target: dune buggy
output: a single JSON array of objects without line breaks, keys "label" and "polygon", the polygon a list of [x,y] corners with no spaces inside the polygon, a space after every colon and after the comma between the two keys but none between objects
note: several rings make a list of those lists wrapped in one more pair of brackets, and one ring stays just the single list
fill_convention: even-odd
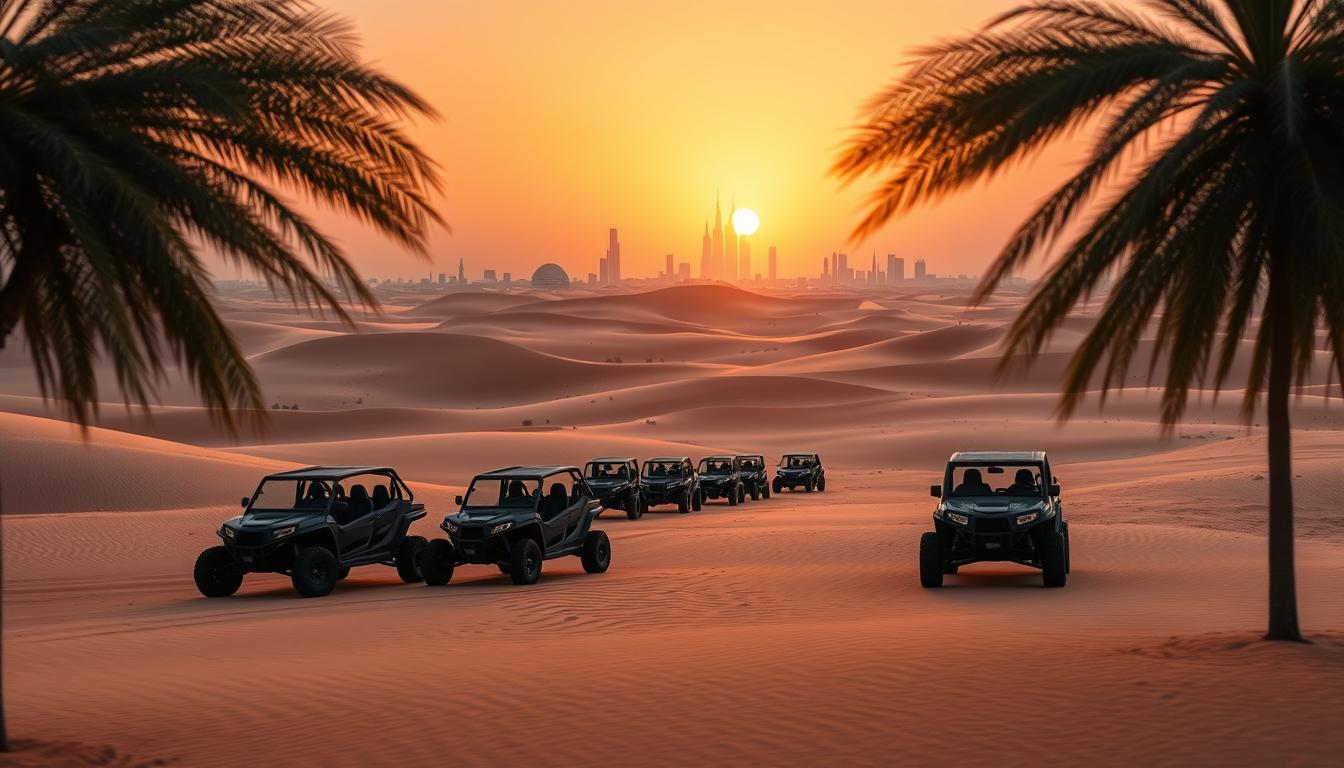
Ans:
[{"label": "dune buggy", "polygon": [[1045,587],[1064,587],[1070,567],[1068,524],[1064,519],[1058,478],[1053,477],[1048,458],[1044,452],[957,452],[950,457],[941,483],[930,487],[931,496],[940,499],[933,515],[934,531],[924,533],[920,539],[919,562],[921,584],[927,588],[941,587],[945,574],[955,574],[961,566],[982,561],[1010,561],[1041,570]]},{"label": "dune buggy", "polygon": [[786,489],[792,491],[800,487],[809,492],[815,490],[824,492],[826,488],[825,469],[817,453],[792,453],[782,456],[772,483],[773,490],[778,493]]},{"label": "dune buggy", "polygon": [[415,502],[412,492],[390,467],[310,467],[266,476],[251,496],[240,499],[244,514],[225,521],[217,533],[223,542],[202,552],[195,563],[194,580],[201,593],[209,598],[234,595],[247,573],[264,572],[290,574],[295,591],[306,597],[325,596],[355,567],[378,564],[394,567],[405,583],[421,582],[420,557],[426,543],[424,537],[407,535],[410,524],[425,515],[424,505]]},{"label": "dune buggy", "polygon": [[597,458],[588,462],[584,470],[585,479],[594,494],[603,507],[625,511],[628,518],[632,520],[639,519],[648,506],[640,473],[640,462],[634,458]]},{"label": "dune buggy", "polygon": [[440,527],[449,537],[428,542],[421,567],[426,583],[434,587],[449,583],[457,566],[468,564],[494,565],[519,585],[533,585],[541,575],[542,561],[570,555],[579,557],[587,574],[604,573],[610,565],[611,547],[606,533],[590,529],[603,507],[576,467],[549,467],[511,467],[475,476],[465,495],[456,498],[460,511],[445,517]]},{"label": "dune buggy", "polygon": [[689,457],[660,457],[646,460],[641,471],[647,508],[675,503],[680,513],[702,510],[704,498],[699,476]]}]

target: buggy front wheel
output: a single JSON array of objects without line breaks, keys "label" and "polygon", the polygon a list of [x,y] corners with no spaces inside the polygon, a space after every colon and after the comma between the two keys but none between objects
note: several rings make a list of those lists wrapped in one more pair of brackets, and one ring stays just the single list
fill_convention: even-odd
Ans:
[{"label": "buggy front wheel", "polygon": [[421,565],[423,558],[423,554],[428,542],[423,536],[406,536],[395,559],[395,564],[398,574],[404,583],[418,583],[424,580]]},{"label": "buggy front wheel", "polygon": [[456,559],[454,547],[451,542],[445,539],[435,539],[428,542],[422,553],[420,568],[424,582],[429,586],[444,586],[452,579]]},{"label": "buggy front wheel", "polygon": [[925,588],[937,588],[942,586],[945,566],[943,561],[941,541],[937,532],[926,532],[921,535],[919,550],[919,569],[921,586]]},{"label": "buggy front wheel", "polygon": [[199,591],[206,597],[225,597],[233,595],[241,586],[244,576],[242,569],[237,565],[228,549],[223,546],[214,546],[205,550],[198,556],[194,568],[194,579]]},{"label": "buggy front wheel", "polygon": [[1043,581],[1044,586],[1048,588],[1059,588],[1065,586],[1067,579],[1067,551],[1066,542],[1063,534],[1057,531],[1050,531],[1041,539],[1041,557]]},{"label": "buggy front wheel", "polygon": [[585,572],[592,574],[598,574],[606,572],[609,567],[611,558],[611,549],[609,540],[604,531],[589,531],[585,538],[581,552],[581,559]]},{"label": "buggy front wheel", "polygon": [[330,594],[338,580],[340,567],[337,558],[331,550],[321,546],[311,546],[300,549],[294,559],[291,569],[291,578],[295,590],[303,597],[321,597]]},{"label": "buggy front wheel", "polygon": [[1071,551],[1068,528],[1067,522],[1061,524],[1061,529],[1064,537],[1065,559],[1065,572],[1066,574],[1071,572]]},{"label": "buggy front wheel", "polygon": [[535,584],[541,575],[543,555],[540,547],[535,540],[528,538],[523,538],[514,543],[510,556],[510,577],[515,584],[522,585],[528,585]]}]

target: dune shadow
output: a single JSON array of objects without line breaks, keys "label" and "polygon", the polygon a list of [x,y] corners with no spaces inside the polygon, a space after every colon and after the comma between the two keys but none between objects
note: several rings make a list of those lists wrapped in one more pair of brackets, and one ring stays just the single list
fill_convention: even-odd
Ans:
[{"label": "dune shadow", "polygon": [[78,742],[53,742],[28,739],[15,739],[10,742],[10,750],[0,757],[0,765],[17,767],[34,766],[106,766],[110,768],[153,768],[180,764],[177,758],[164,758],[148,759],[137,757],[110,746],[91,745]]},{"label": "dune shadow", "polygon": [[963,571],[956,574],[949,574],[944,577],[943,588],[979,589],[983,590],[996,589],[1043,589],[1041,572],[1037,571]]}]

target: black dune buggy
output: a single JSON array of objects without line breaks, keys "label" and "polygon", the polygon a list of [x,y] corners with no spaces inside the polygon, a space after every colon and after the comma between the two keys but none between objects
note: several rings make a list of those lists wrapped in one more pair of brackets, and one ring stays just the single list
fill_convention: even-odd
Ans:
[{"label": "black dune buggy", "polygon": [[379,564],[395,567],[404,583],[421,582],[420,558],[427,542],[423,537],[407,535],[410,524],[425,515],[424,504],[414,502],[414,495],[393,469],[385,467],[310,467],[269,475],[263,479],[252,496],[242,498],[243,515],[225,521],[217,532],[223,544],[203,550],[195,563],[194,576],[197,587],[206,597],[225,597],[237,592],[246,573],[267,572],[290,574],[296,592],[306,597],[326,596],[352,567]]},{"label": "black dune buggy", "polygon": [[1042,452],[962,452],[951,455],[941,484],[930,486],[931,495],[940,500],[933,514],[934,531],[921,535],[919,558],[921,585],[927,588],[942,586],[944,574],[955,574],[960,566],[982,561],[1007,561],[1041,569],[1045,587],[1064,587],[1070,567],[1069,533],[1060,498],[1059,478],[1053,477],[1047,455]]},{"label": "black dune buggy", "polygon": [[771,486],[768,469],[763,456],[758,454],[737,454],[736,459],[740,476],[747,494],[754,500],[767,499],[771,496]]},{"label": "black dune buggy", "polygon": [[675,503],[680,513],[702,510],[704,493],[700,485],[700,478],[689,457],[661,457],[645,460],[642,470],[642,480],[647,508]]},{"label": "black dune buggy", "polygon": [[736,456],[730,455],[702,457],[697,469],[700,479],[700,489],[707,500],[726,499],[730,506],[735,506],[746,501],[746,487],[743,481]]},{"label": "black dune buggy", "polygon": [[587,483],[604,508],[624,510],[630,520],[639,519],[648,508],[638,460],[634,458],[596,458],[587,463],[584,473]]},{"label": "black dune buggy", "polygon": [[584,570],[590,574],[604,573],[610,565],[611,549],[607,534],[590,527],[603,508],[576,467],[511,467],[475,476],[464,498],[458,496],[459,511],[446,517],[440,525],[449,538],[429,541],[421,564],[426,584],[433,586],[448,584],[456,567],[465,564],[495,565],[518,585],[529,585],[539,580],[543,561],[569,555],[580,557]]},{"label": "black dune buggy", "polygon": [[772,483],[773,490],[778,493],[786,489],[792,491],[800,487],[805,491],[810,493],[814,490],[824,492],[826,488],[825,469],[817,453],[792,453],[782,456]]}]

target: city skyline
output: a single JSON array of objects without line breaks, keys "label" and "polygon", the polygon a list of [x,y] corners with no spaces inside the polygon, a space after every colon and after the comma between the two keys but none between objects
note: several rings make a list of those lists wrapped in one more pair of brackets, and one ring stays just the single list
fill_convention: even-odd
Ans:
[{"label": "city skyline", "polygon": [[[1077,153],[1053,151],[986,186],[902,220],[860,245],[846,239],[868,189],[840,186],[826,173],[834,149],[851,127],[854,106],[869,96],[876,74],[891,70],[892,51],[924,43],[938,31],[976,24],[1006,6],[998,0],[971,0],[957,5],[920,0],[895,5],[859,0],[854,12],[892,31],[882,38],[839,44],[851,31],[847,20],[806,12],[800,7],[752,19],[753,46],[743,46],[735,25],[704,25],[681,4],[651,0],[635,12],[606,6],[581,25],[573,9],[545,5],[528,9],[531,23],[515,31],[510,51],[488,44],[515,14],[506,5],[414,5],[423,23],[409,26],[395,22],[399,15],[357,0],[329,0],[330,10],[351,17],[367,52],[389,74],[411,82],[446,118],[408,126],[452,180],[434,199],[453,229],[432,232],[427,260],[371,233],[358,222],[301,205],[340,244],[363,275],[453,271],[459,257],[487,261],[520,275],[542,257],[576,274],[593,271],[592,234],[618,221],[623,228],[623,274],[653,273],[666,252],[689,256],[696,276],[706,190],[720,189],[760,212],[764,225],[754,239],[754,262],[768,243],[779,247],[779,274],[813,274],[816,255],[839,249],[888,251],[893,243],[947,265],[942,272],[981,272],[1043,189],[1064,178]],[[619,68],[594,53],[611,38],[624,40],[629,54]],[[705,88],[728,70],[754,84],[746,96],[731,89]],[[685,61],[679,52],[689,38],[719,53],[711,60]],[[807,82],[813,99],[806,110],[795,109],[798,84]],[[554,126],[542,142],[524,128],[527,124]],[[212,271],[222,278],[237,270],[211,256]],[[744,21],[745,6],[730,0],[724,12]],[[624,104],[617,119],[599,119],[615,100]],[[787,56],[761,58],[760,50],[788,51]],[[518,94],[517,100],[500,101],[500,93]]]}]

